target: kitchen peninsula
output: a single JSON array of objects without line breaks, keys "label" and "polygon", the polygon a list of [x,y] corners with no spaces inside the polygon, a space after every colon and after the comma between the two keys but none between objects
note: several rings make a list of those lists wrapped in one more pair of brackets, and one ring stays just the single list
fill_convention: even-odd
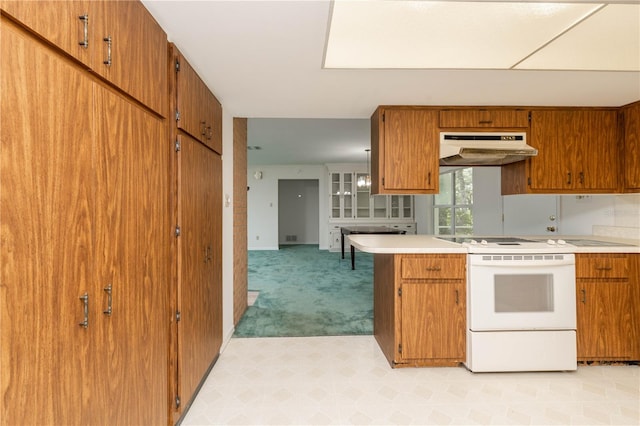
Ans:
[{"label": "kitchen peninsula", "polygon": [[[374,254],[374,335],[381,349],[392,367],[437,366],[452,366],[469,363],[470,344],[468,262],[473,251],[469,243],[465,244],[442,240],[432,235],[354,235],[347,238],[356,249]],[[538,247],[537,255],[518,248],[511,243],[493,249],[500,254],[488,257],[513,260],[529,257],[536,259],[567,257],[571,259],[570,292],[555,285],[560,291],[552,292],[555,299],[572,302],[562,315],[554,313],[560,309],[549,308],[553,315],[576,320],[571,324],[576,336],[576,344],[569,346],[572,362],[627,362],[640,360],[640,250],[639,241],[597,236],[565,236],[565,240],[588,242],[587,245],[558,244],[557,240],[548,245],[545,237],[526,237],[536,242],[522,243],[522,247]],[[575,368],[562,366],[556,369],[570,370]],[[549,369],[542,366],[530,370]],[[515,356],[526,357],[526,352]],[[549,268],[540,270],[546,274]],[[603,243],[593,246],[594,241]]]}]

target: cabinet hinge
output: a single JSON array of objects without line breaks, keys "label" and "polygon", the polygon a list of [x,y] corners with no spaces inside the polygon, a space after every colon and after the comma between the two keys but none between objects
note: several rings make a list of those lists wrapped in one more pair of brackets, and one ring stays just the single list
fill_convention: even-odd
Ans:
[{"label": "cabinet hinge", "polygon": [[180,121],[181,115],[179,111],[177,110],[176,109],[175,117],[176,121]]},{"label": "cabinet hinge", "polygon": [[398,296],[402,296],[402,288],[398,288]]},{"label": "cabinet hinge", "polygon": [[181,144],[179,140],[176,140],[175,145],[175,151],[178,152],[181,150]]},{"label": "cabinet hinge", "polygon": [[180,311],[176,311],[176,320],[178,323],[181,319],[181,313]]},{"label": "cabinet hinge", "polygon": [[176,59],[175,64],[175,71],[178,72],[180,71],[180,63],[179,59]]},{"label": "cabinet hinge", "polygon": [[175,400],[176,408],[179,408],[181,404],[180,397],[178,396],[176,396]]},{"label": "cabinet hinge", "polygon": [[530,124],[532,120],[532,116],[530,111],[528,114],[528,121]]},{"label": "cabinet hinge", "polygon": [[402,344],[399,344],[398,347],[398,351],[401,355],[402,351]]},{"label": "cabinet hinge", "polygon": [[175,229],[175,237],[179,237],[181,233],[181,230],[179,226],[176,226]]}]

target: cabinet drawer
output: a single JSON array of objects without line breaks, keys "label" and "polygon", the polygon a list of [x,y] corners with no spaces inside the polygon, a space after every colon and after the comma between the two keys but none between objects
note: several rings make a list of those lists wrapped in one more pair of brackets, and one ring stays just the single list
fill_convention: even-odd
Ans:
[{"label": "cabinet drawer", "polygon": [[423,255],[421,256],[403,256],[401,260],[401,277],[404,279],[465,279],[466,259],[465,255]]},{"label": "cabinet drawer", "polygon": [[629,259],[627,254],[578,254],[576,257],[576,278],[629,278]]},{"label": "cabinet drawer", "polygon": [[526,128],[529,126],[528,117],[528,112],[524,110],[502,110],[480,109],[466,109],[462,110],[444,110],[440,111],[439,124],[441,128]]}]

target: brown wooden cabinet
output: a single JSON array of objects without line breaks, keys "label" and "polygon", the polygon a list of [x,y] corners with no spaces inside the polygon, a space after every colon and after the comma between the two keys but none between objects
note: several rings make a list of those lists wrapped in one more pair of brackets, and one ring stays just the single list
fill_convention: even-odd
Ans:
[{"label": "brown wooden cabinet", "polygon": [[[171,139],[177,141],[174,160],[175,209],[177,216],[175,220],[180,230],[177,240],[177,255],[175,261],[176,276],[172,304],[173,310],[179,313],[180,318],[172,329],[170,388],[172,393],[170,418],[176,423],[192,402],[199,387],[218,357],[222,343],[222,207],[221,107],[187,61],[174,46],[170,45],[171,59],[169,63],[174,78],[171,82],[171,108],[180,111],[180,117],[171,128]],[[207,116],[206,126],[201,124]]]},{"label": "brown wooden cabinet", "polygon": [[610,193],[619,191],[619,170],[620,140],[617,111],[613,109],[543,109],[531,111],[531,125],[528,143],[538,149],[538,155],[532,159],[507,165],[502,167],[502,194],[533,193]]},{"label": "brown wooden cabinet", "polygon": [[376,254],[374,258],[374,335],[387,359],[393,367],[427,365],[457,365],[465,360],[466,336],[466,286],[465,282],[466,256],[456,254],[410,255]]},{"label": "brown wooden cabinet", "polygon": [[415,107],[388,107],[380,106],[374,113],[371,119],[372,184],[371,189],[371,194],[430,194],[437,193],[439,189],[439,144],[438,111],[430,109]]},{"label": "brown wooden cabinet", "polygon": [[222,176],[222,161],[220,156],[188,135],[179,135],[181,146],[178,160],[180,165],[178,195],[179,221],[181,232],[179,239],[179,255],[178,310],[181,318],[178,324],[178,396],[187,405],[195,394],[201,382],[218,356],[222,341],[222,273],[221,264],[222,198],[221,194]]},{"label": "brown wooden cabinet", "polygon": [[28,1],[0,0],[0,7],[9,15],[82,63],[136,99],[166,118],[167,112],[166,92],[157,89],[167,85],[166,61],[166,35],[139,0],[105,1]]},{"label": "brown wooden cabinet", "polygon": [[625,192],[640,192],[640,101],[624,107],[622,111],[624,126],[624,150],[622,156],[624,183],[624,188]]},{"label": "brown wooden cabinet", "polygon": [[169,183],[167,171],[170,150],[166,143],[166,121],[86,74],[86,69],[45,45],[3,16],[1,25],[0,104],[2,156],[0,174],[0,204],[3,263],[0,291],[0,364],[1,424],[162,424],[167,418],[168,277],[169,267]]},{"label": "brown wooden cabinet", "polygon": [[616,360],[621,361],[638,360],[637,299],[638,276],[635,272],[638,255],[628,254],[576,254],[577,326],[577,354],[580,361]]},{"label": "brown wooden cabinet", "polygon": [[528,110],[522,109],[490,108],[478,108],[476,109],[447,109],[439,111],[439,127],[451,129],[480,129],[480,130],[492,128],[501,129],[528,129],[529,125],[528,114]]},{"label": "brown wooden cabinet", "polygon": [[175,67],[177,71],[177,111],[179,115],[177,122],[177,127],[211,148],[219,154],[222,154],[222,109],[219,102],[207,87],[189,63],[176,48],[175,51]]}]

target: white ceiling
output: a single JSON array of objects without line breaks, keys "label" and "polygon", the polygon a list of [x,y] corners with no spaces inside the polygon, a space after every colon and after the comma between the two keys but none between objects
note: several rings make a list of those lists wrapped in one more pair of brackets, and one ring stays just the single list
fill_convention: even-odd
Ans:
[{"label": "white ceiling", "polygon": [[[332,4],[329,0],[269,1],[177,1],[141,0],[222,103],[224,109],[233,116],[249,118],[249,145],[258,145],[264,149],[248,151],[249,164],[320,164],[336,162],[365,162],[364,149],[369,146],[369,118],[378,105],[408,104],[425,105],[541,105],[620,106],[640,99],[640,71],[556,71],[465,69],[323,69],[323,65]],[[589,43],[602,38],[590,36]]]}]

